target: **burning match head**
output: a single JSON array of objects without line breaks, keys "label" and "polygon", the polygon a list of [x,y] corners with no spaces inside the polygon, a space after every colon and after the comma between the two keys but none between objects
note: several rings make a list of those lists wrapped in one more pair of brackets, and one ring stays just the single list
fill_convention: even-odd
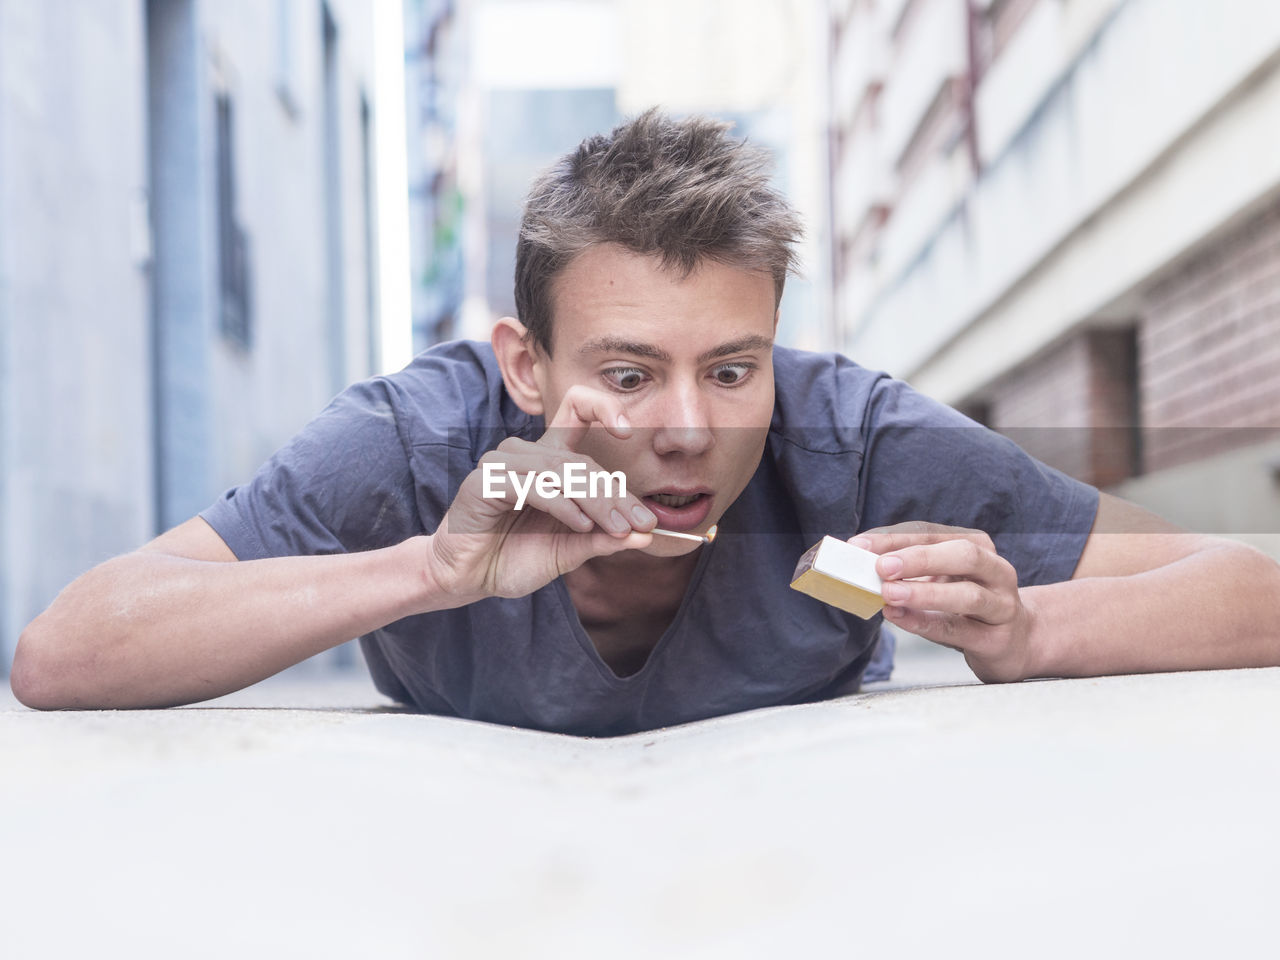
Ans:
[{"label": "burning match head", "polygon": [[712,543],[716,538],[718,531],[718,525],[714,525],[705,533],[705,539],[707,543]]}]

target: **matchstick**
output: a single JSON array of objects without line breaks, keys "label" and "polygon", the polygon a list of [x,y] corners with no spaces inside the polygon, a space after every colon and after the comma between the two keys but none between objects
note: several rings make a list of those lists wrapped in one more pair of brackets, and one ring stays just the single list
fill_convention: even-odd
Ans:
[{"label": "matchstick", "polygon": [[656,528],[650,531],[653,534],[679,538],[701,543],[710,543],[714,541],[717,533],[718,525],[713,525],[705,535],[692,534],[688,533],[672,531]]}]

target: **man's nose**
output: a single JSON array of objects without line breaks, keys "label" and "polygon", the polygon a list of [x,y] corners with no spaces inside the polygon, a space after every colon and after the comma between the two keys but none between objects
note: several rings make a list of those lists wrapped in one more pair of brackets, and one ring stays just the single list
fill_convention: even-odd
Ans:
[{"label": "man's nose", "polygon": [[655,452],[662,454],[674,453],[699,454],[708,451],[715,442],[708,415],[706,398],[695,384],[673,384],[667,394],[653,440]]}]

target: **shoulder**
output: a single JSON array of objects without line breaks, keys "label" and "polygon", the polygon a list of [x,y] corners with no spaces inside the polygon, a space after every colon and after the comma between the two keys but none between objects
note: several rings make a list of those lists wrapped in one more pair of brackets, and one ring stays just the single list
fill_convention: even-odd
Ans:
[{"label": "shoulder", "polygon": [[868,417],[872,412],[877,397],[887,384],[895,383],[885,373],[864,368],[841,354],[813,352],[775,346],[773,357],[775,388],[775,409],[770,433],[778,440],[816,452],[833,453],[859,452],[863,447]]},{"label": "shoulder", "polygon": [[767,441],[765,464],[755,479],[759,505],[750,521],[755,527],[787,514],[807,544],[827,533],[847,537],[856,532],[856,504],[861,465],[868,446],[864,423],[877,385],[886,375],[863,368],[837,353],[816,353],[775,346],[773,357],[775,404]]},{"label": "shoulder", "polygon": [[409,446],[433,444],[472,447],[478,434],[494,430],[522,434],[532,427],[532,419],[517,407],[508,395],[491,345],[482,342],[459,340],[437,345],[418,355],[402,370],[378,379],[384,386],[400,431]]},{"label": "shoulder", "polygon": [[886,372],[865,368],[839,353],[819,353],[776,346],[774,353],[775,387],[775,427],[802,426],[829,428],[832,424],[840,430],[856,429],[861,434],[889,426],[956,426],[973,424],[958,411],[917,391],[906,382],[895,379]]}]

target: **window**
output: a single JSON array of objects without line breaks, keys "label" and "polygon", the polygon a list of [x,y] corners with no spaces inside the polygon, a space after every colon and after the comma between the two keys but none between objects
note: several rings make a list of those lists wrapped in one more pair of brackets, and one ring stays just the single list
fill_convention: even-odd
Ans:
[{"label": "window", "polygon": [[299,93],[300,85],[298,73],[299,67],[295,50],[293,8],[296,0],[276,0],[276,94],[287,116],[294,120],[298,119],[301,110]]},{"label": "window", "polygon": [[252,342],[249,245],[247,236],[236,219],[234,144],[234,113],[232,99],[226,93],[216,96],[217,214],[219,262],[220,328],[224,336],[245,349],[249,348]]}]

